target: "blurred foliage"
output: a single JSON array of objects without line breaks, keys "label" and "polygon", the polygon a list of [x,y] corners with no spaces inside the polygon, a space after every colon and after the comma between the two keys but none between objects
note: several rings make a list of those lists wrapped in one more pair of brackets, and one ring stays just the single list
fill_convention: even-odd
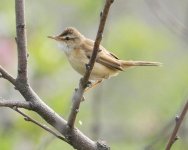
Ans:
[{"label": "blurred foliage", "polygon": [[[133,150],[137,149],[142,150],[151,145],[150,150],[163,150],[173,126],[174,116],[179,113],[188,94],[188,67],[187,69],[188,58],[187,43],[182,39],[168,29],[155,15],[154,10],[148,9],[143,0],[139,2],[135,0],[130,1],[118,0],[113,5],[106,25],[103,41],[103,45],[122,59],[161,61],[164,65],[158,68],[150,67],[133,68],[121,73],[119,76],[103,82],[102,86],[97,87],[100,90],[92,90],[85,94],[86,101],[83,102],[77,120],[77,127],[88,136],[92,137],[94,133],[92,128],[94,122],[99,122],[98,126],[100,131],[99,139],[104,139],[110,145],[112,150]],[[81,0],[77,1],[63,0],[43,0],[39,1],[26,1],[26,10],[27,30],[29,57],[29,79],[34,89],[44,101],[58,113],[66,119],[69,113],[71,106],[71,98],[75,87],[77,87],[80,76],[71,68],[62,52],[58,50],[55,42],[47,38],[48,35],[55,35],[60,33],[66,26],[75,26],[86,36],[94,39],[99,21],[99,15],[104,1],[99,1]],[[72,150],[73,148],[31,123],[27,122],[19,115],[4,108],[0,116],[0,149],[5,150],[46,150],[61,149]],[[17,56],[15,52],[13,57],[12,50],[8,48],[1,47],[2,41],[6,41],[8,46],[14,44],[15,30],[14,2],[3,0],[0,6],[0,54],[5,50],[8,52],[3,55],[4,59],[0,59],[0,63],[5,64],[3,61],[6,57],[9,61],[8,70],[15,75],[16,65],[16,59],[9,59]],[[0,97],[14,99],[21,99],[20,95],[16,94],[16,91],[4,81],[0,80]],[[187,148],[188,144],[187,119],[179,132],[182,139],[175,143],[173,150],[182,150]],[[173,0],[167,5],[164,4],[172,14],[179,14],[178,18],[183,18],[185,11],[182,6],[186,4]],[[100,108],[94,105],[96,92],[100,92]],[[25,112],[37,120],[43,122],[41,118],[32,112]],[[96,116],[91,110],[98,109],[100,116]],[[98,117],[97,121],[92,120]],[[17,49],[13,45],[14,51]]]},{"label": "blurred foliage", "polygon": [[[107,38],[108,40],[107,44],[110,49],[114,50],[115,53],[119,56],[123,56],[124,59],[128,59],[134,57],[139,59],[140,58],[146,58],[146,56],[150,56],[153,55],[153,57],[162,50],[169,49],[173,48],[171,44],[172,40],[173,39],[169,37],[171,36],[165,36],[161,33],[163,29],[158,28],[154,28],[148,25],[139,19],[140,18],[126,17],[128,18],[118,20],[115,25],[110,28],[114,29],[109,33]],[[166,32],[168,31],[163,31]],[[110,42],[113,41],[115,42]]]}]

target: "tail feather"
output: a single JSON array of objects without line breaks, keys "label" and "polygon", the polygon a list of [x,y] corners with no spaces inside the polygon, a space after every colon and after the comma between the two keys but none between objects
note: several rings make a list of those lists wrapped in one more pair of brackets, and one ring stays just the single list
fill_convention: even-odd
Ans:
[{"label": "tail feather", "polygon": [[145,61],[122,61],[121,64],[123,68],[126,68],[134,66],[160,66],[163,65],[159,62],[155,62]]}]

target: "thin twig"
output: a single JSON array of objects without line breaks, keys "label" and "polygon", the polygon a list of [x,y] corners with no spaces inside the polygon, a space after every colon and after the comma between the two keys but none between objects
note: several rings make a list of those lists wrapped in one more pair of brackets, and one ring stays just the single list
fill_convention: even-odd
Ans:
[{"label": "thin twig", "polygon": [[177,135],[178,129],[179,131],[180,125],[181,125],[184,118],[187,112],[188,108],[188,99],[179,117],[176,117],[175,122],[176,120],[176,124],[172,133],[166,147],[166,150],[170,150],[172,146],[178,138]]},{"label": "thin twig", "polygon": [[8,107],[12,108],[16,106],[16,107],[20,108],[24,108],[28,110],[32,110],[31,103],[26,101],[22,101],[8,100],[2,100],[4,99],[0,100],[0,107]]},{"label": "thin twig", "polygon": [[15,0],[15,4],[16,22],[16,31],[17,35],[16,40],[17,44],[18,58],[18,69],[17,80],[18,80],[26,85],[28,81],[27,80],[27,42],[25,26],[25,16],[24,18],[25,10],[25,4],[24,6],[25,0]]},{"label": "thin twig", "polygon": [[82,83],[84,87],[86,83],[87,84],[88,81],[92,70],[94,66],[94,65],[97,55],[99,49],[100,43],[102,39],[103,32],[105,25],[106,21],[109,11],[110,7],[114,0],[106,0],[106,2],[103,10],[100,15],[101,19],[100,17],[100,23],[98,29],[98,30],[95,41],[93,49],[92,55],[90,59],[89,64],[87,65],[88,67],[86,68],[86,72],[83,78]]},{"label": "thin twig", "polygon": [[[28,101],[31,105],[32,110],[38,114],[48,123],[52,126],[60,133],[65,137],[60,136],[53,131],[49,130],[49,128],[35,121],[22,112],[18,110],[17,106],[9,106],[13,109],[16,110],[25,117],[27,121],[30,121],[34,123],[47,131],[51,133],[55,136],[63,140],[63,139],[68,143],[74,147],[75,149],[82,150],[106,150],[110,148],[105,144],[98,142],[96,142],[92,140],[85,135],[79,130],[75,128],[74,130],[70,130],[67,125],[67,121],[59,115],[52,109],[42,101],[40,97],[35,93],[33,89],[29,86],[27,78],[27,48],[25,32],[24,5],[24,0],[15,0],[16,16],[16,24],[17,36],[16,38],[18,50],[18,72],[17,79],[12,80],[7,73],[7,72],[1,69],[0,76],[1,77],[5,76],[9,81],[15,85],[17,90],[19,91],[26,101]],[[81,89],[82,93],[82,95],[79,95],[78,100],[76,101],[80,100],[83,95],[84,89]],[[82,84],[82,82],[80,82],[81,87],[83,88],[85,84]],[[24,105],[18,104],[19,105],[23,107],[24,107]],[[9,105],[11,104],[7,104],[5,105]],[[66,139],[63,138],[66,137]]]},{"label": "thin twig", "polygon": [[42,124],[28,116],[28,115],[24,113],[17,108],[17,106],[14,106],[12,109],[14,110],[23,116],[24,116],[24,120],[27,121],[29,121],[33,123],[47,131],[56,137],[68,143],[69,143],[65,138],[60,135],[59,135],[47,126]]},{"label": "thin twig", "polygon": [[9,81],[14,85],[15,85],[16,80],[1,66],[0,67],[0,78],[3,78]]},{"label": "thin twig", "polygon": [[83,97],[84,90],[86,87],[92,70],[96,59],[97,55],[101,40],[102,40],[102,36],[104,28],[108,14],[110,7],[113,2],[113,0],[106,0],[106,2],[103,10],[101,14],[100,13],[101,19],[100,17],[100,22],[94,45],[92,55],[88,64],[86,64],[86,72],[84,76],[80,81],[79,86],[80,87],[76,90],[75,91],[74,95],[72,99],[73,103],[72,108],[70,114],[68,118],[68,122],[67,123],[70,128],[73,128],[75,123],[76,117],[79,110],[80,104]]},{"label": "thin twig", "polygon": [[[24,0],[15,0],[16,6],[16,14],[17,35],[18,55],[18,74],[16,82],[16,87],[23,97],[24,97],[26,101],[30,101],[31,102],[33,107],[33,111],[34,111],[40,115],[44,120],[52,126],[59,132],[66,137],[69,135],[70,138],[71,136],[71,140],[69,144],[73,146],[75,149],[84,150],[95,150],[97,149],[97,145],[95,141],[93,141],[86,136],[80,131],[77,129],[71,131],[73,132],[69,132],[70,130],[67,126],[67,121],[59,115],[52,109],[41,100],[41,99],[29,85],[27,79],[27,49],[26,38],[24,15],[25,17],[24,10]],[[104,149],[107,147],[103,145]]]}]

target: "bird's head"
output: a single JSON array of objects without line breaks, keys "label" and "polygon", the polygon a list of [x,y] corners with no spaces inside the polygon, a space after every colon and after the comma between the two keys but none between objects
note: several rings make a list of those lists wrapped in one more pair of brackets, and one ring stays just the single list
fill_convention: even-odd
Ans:
[{"label": "bird's head", "polygon": [[54,36],[49,36],[47,37],[55,40],[59,42],[60,47],[76,48],[80,46],[81,42],[83,41],[85,37],[76,29],[72,27],[69,27],[65,29],[60,35]]}]

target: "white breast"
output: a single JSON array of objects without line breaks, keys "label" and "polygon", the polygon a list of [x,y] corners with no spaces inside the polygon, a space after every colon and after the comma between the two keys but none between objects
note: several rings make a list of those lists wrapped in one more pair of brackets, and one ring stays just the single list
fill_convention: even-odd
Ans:
[{"label": "white breast", "polygon": [[58,47],[62,50],[68,55],[72,50],[72,48],[70,48],[67,44],[62,42],[58,42]]}]

